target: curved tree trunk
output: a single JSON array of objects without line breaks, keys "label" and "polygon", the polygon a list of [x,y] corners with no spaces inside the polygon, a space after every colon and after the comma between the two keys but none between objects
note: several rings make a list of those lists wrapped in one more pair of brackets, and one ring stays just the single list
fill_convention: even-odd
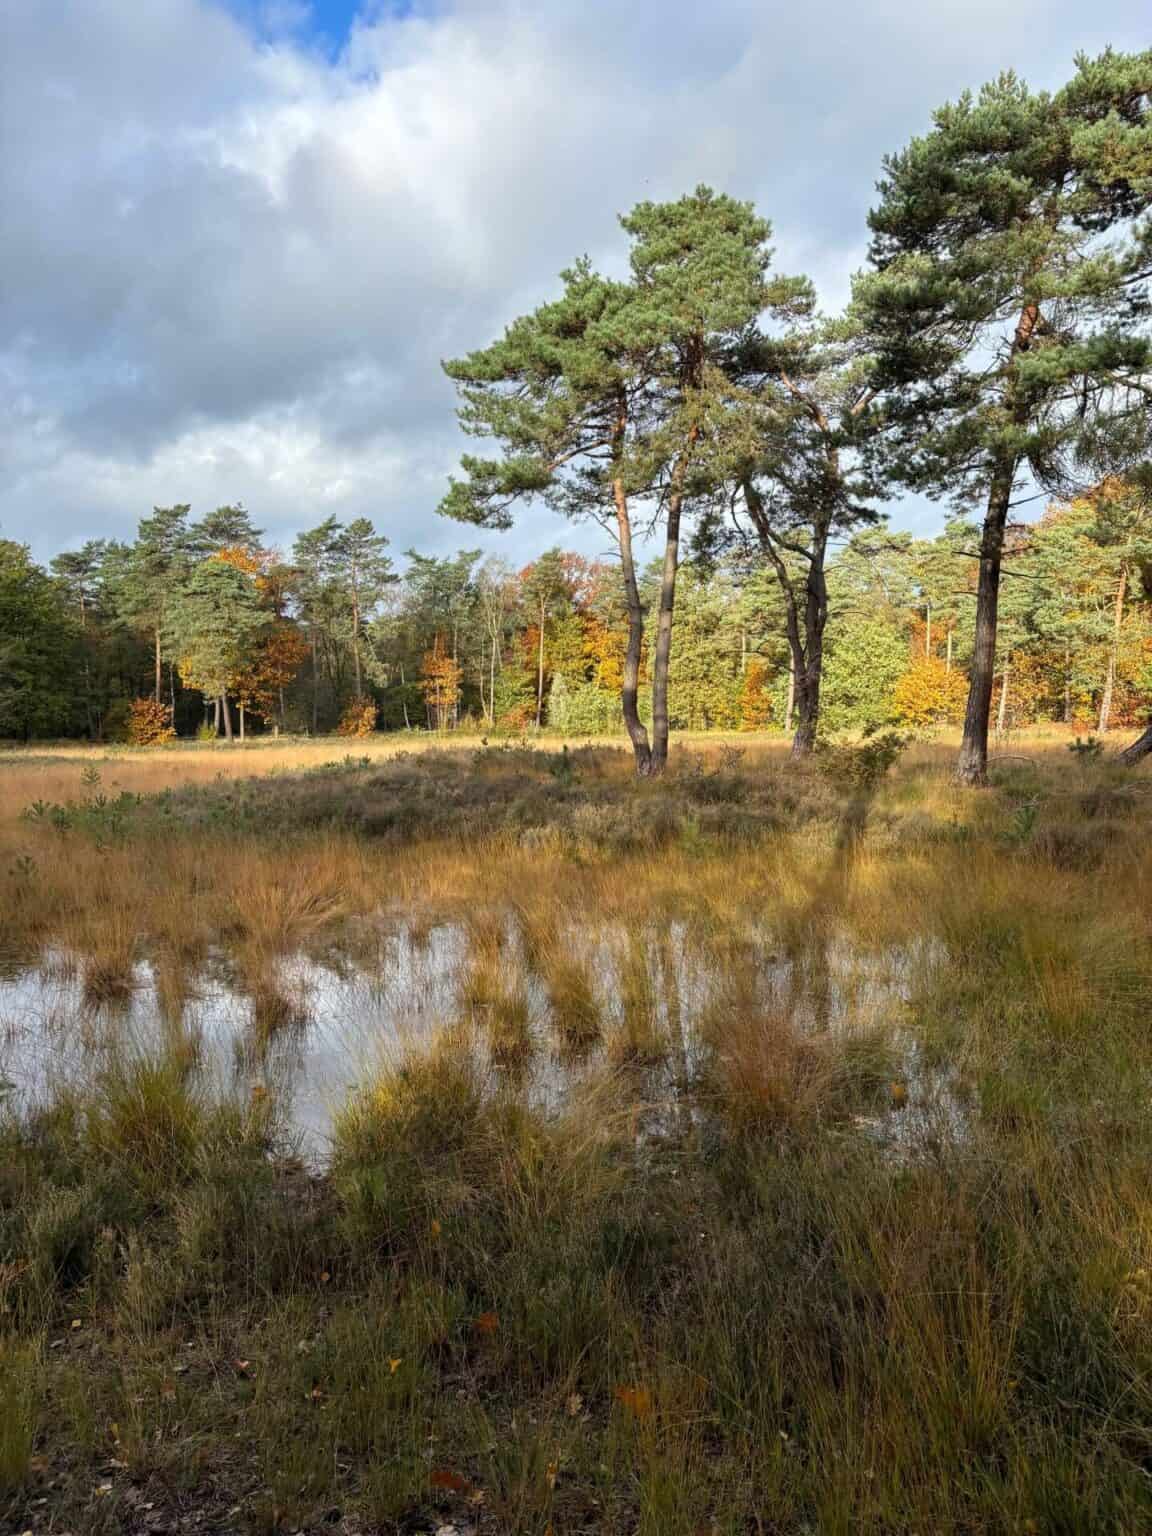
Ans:
[{"label": "curved tree trunk", "polygon": [[1120,762],[1127,766],[1133,766],[1139,763],[1152,754],[1152,724],[1151,723],[1141,736],[1120,754]]}]

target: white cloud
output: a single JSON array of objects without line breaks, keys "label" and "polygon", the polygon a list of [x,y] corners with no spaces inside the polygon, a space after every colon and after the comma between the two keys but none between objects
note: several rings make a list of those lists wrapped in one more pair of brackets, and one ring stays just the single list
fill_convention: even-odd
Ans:
[{"label": "white cloud", "polygon": [[[877,6],[822,0],[800,10],[754,0],[715,0],[709,8],[663,0],[468,0],[397,20],[374,8],[335,60],[310,45],[299,6],[280,2],[270,42],[201,0],[15,0],[0,18],[0,238],[5,254],[0,317],[0,530],[31,541],[41,555],[95,532],[125,536],[154,502],[243,500],[279,541],[332,510],[371,515],[397,545],[447,548],[479,537],[435,518],[434,504],[460,449],[439,357],[483,343],[517,310],[546,294],[558,269],[582,250],[605,262],[619,252],[614,215],[641,197],[673,196],[702,179],[754,198],[775,223],[780,266],[810,270],[835,303],[864,248],[864,217],[881,155],[926,125],[932,105],[1012,63],[1043,84],[1060,78],[1078,47],[1143,45],[1142,0],[1103,0],[1087,23],[1070,0],[1026,0],[1008,10],[992,0],[884,0]],[[543,512],[503,547],[527,554],[556,538],[557,524]]]}]

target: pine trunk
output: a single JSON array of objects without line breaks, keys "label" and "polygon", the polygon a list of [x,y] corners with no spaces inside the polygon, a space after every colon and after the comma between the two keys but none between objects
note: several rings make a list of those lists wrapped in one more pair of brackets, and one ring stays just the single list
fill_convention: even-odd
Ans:
[{"label": "pine trunk", "polygon": [[361,663],[359,652],[359,613],[358,606],[355,606],[353,617],[353,650],[354,684],[355,697],[358,702],[361,697],[362,686]]},{"label": "pine trunk", "polygon": [[312,735],[318,734],[319,684],[318,648],[314,623],[311,627],[311,644],[313,681],[312,700]]},{"label": "pine trunk", "polygon": [[975,639],[962,745],[955,776],[959,783],[970,786],[983,786],[987,781],[988,738],[994,681],[999,589],[1004,537],[1016,467],[1014,457],[1002,460],[993,479],[982,533],[977,598]]},{"label": "pine trunk", "polygon": [[[820,699],[822,681],[823,641],[827,618],[827,589],[824,568],[829,518],[820,523],[813,542],[805,589],[804,624],[804,644],[801,654],[797,657],[796,680],[797,726],[792,745],[792,757],[801,759],[810,756],[815,749],[819,727]],[[798,623],[792,626],[798,638]]]},{"label": "pine trunk", "polygon": [[544,632],[545,615],[543,603],[541,603],[538,655],[538,679],[536,721],[536,727],[539,732],[542,725],[545,651]]},{"label": "pine trunk", "polygon": [[157,705],[161,704],[162,689],[161,628],[157,622],[154,635],[154,698]]},{"label": "pine trunk", "polygon": [[665,553],[662,567],[653,670],[653,714],[652,747],[648,776],[662,775],[667,763],[669,736],[669,716],[668,689],[675,593],[678,565],[681,504],[679,495],[674,494],[670,502],[667,515]]},{"label": "pine trunk", "polygon": [[230,744],[234,738],[232,719],[229,703],[226,695],[221,695],[219,700],[226,739]]},{"label": "pine trunk", "polygon": [[[628,619],[628,638],[623,667],[622,688],[622,709],[625,726],[632,744],[637,775],[647,776],[651,762],[651,748],[647,732],[639,715],[638,700],[639,675],[643,644],[644,614],[636,578],[629,510],[622,476],[615,474],[613,481],[613,493],[616,513],[623,582]],[[622,452],[627,419],[623,405],[617,422],[613,447],[617,460]]]}]

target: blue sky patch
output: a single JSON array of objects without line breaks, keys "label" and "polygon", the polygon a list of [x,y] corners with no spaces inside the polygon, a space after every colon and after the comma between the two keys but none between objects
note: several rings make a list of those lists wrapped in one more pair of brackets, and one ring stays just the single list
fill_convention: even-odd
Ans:
[{"label": "blue sky patch", "polygon": [[358,16],[374,19],[384,16],[403,17],[417,8],[417,0],[216,0],[260,37],[269,39],[286,35],[334,55],[343,48]]}]

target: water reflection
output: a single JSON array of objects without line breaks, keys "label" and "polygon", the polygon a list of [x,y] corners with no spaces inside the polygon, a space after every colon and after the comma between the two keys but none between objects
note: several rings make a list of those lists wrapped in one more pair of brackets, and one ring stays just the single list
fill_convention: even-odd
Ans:
[{"label": "water reflection", "polygon": [[45,1102],[63,1086],[80,1085],[124,1048],[185,1052],[209,1088],[220,1094],[268,1093],[309,1160],[322,1161],[334,1113],[383,1061],[462,1020],[469,1022],[491,1069],[535,1104],[551,1108],[588,1078],[609,1069],[632,1074],[647,1134],[682,1128],[699,1112],[696,1094],[725,1019],[784,1019],[797,1032],[886,1032],[898,1054],[902,1097],[857,1121],[898,1153],[912,1153],[930,1137],[964,1134],[964,1111],[946,1075],[928,1071],[901,1020],[921,951],[864,952],[843,937],[822,933],[815,958],[802,945],[784,953],[761,930],[702,936],[681,922],[661,928],[568,926],[541,933],[513,913],[494,921],[356,925],[327,948],[268,961],[254,978],[231,954],[216,952],[195,972],[158,960],[140,961],[116,991],[95,1001],[84,959],[54,951],[0,974],[0,1081],[21,1106]]}]

